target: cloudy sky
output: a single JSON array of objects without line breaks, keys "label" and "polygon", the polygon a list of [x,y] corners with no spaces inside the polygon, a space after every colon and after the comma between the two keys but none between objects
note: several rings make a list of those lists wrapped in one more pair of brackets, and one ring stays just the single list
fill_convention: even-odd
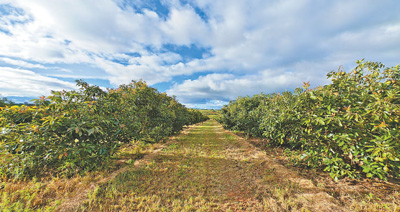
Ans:
[{"label": "cloudy sky", "polygon": [[342,65],[348,71],[355,67],[355,61],[361,59],[383,62],[387,67],[400,64],[400,1],[396,0],[207,0],[15,0],[0,0],[0,95],[23,101],[49,94],[51,90],[75,89],[75,79],[83,79],[92,84],[112,88],[141,78],[160,91],[176,96],[179,101],[190,107],[217,108],[238,96],[252,95],[260,92],[269,93],[293,89],[310,80],[312,88],[327,83],[326,73]]}]

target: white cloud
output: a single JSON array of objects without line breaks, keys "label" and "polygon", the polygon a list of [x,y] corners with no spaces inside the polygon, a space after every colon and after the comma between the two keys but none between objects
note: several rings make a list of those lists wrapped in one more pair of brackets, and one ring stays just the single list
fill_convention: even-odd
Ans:
[{"label": "white cloud", "polygon": [[46,69],[46,67],[42,65],[38,64],[34,64],[19,60],[16,60],[8,58],[4,58],[0,57],[0,61],[2,61],[8,64],[17,66],[25,68],[37,68]]},{"label": "white cloud", "polygon": [[162,23],[160,27],[163,31],[167,37],[169,37],[168,41],[178,45],[186,45],[190,46],[191,44],[196,43],[195,44],[204,42],[204,40],[208,40],[207,37],[210,32],[206,24],[202,20],[196,12],[190,7],[185,7],[179,10],[175,8],[172,8],[168,19],[165,23]]},{"label": "white cloud", "polygon": [[338,44],[336,47],[337,51],[343,53],[347,52],[351,52],[359,54],[359,55],[367,53],[371,57],[378,56],[382,54],[389,53],[389,55],[385,55],[385,58],[390,59],[398,59],[398,54],[400,51],[400,22],[396,24],[378,26],[369,28],[355,32],[348,32],[340,34],[339,36],[334,38],[330,41],[332,44]]},{"label": "white cloud", "polygon": [[[191,80],[187,80],[180,84],[176,84],[166,92],[171,95],[176,95],[181,102],[190,105],[198,105],[206,99],[206,106],[214,101],[221,101],[226,102],[235,99],[239,96],[254,95],[262,92],[267,93],[286,91],[294,91],[295,88],[302,86],[303,82],[311,82],[311,86],[315,87],[329,83],[329,81],[326,77],[327,72],[338,69],[337,61],[331,61],[308,62],[303,61],[280,69],[266,69],[257,73],[239,76],[234,74],[209,74],[205,76],[201,76],[197,79]],[[346,68],[350,70],[354,65]]]},{"label": "white cloud", "polygon": [[[47,69],[69,65],[77,67],[82,64],[100,70],[101,74],[92,73],[88,76],[69,68],[72,73],[47,73],[46,76],[83,76],[109,80],[114,85],[125,83],[142,78],[150,84],[169,81],[178,76],[204,72],[213,73],[199,78],[185,81],[172,87],[169,92],[176,95],[186,103],[194,105],[212,100],[209,105],[235,98],[239,95],[255,94],[262,91],[266,93],[293,88],[305,81],[309,81],[313,84],[326,83],[325,74],[341,65],[348,69],[353,68],[355,60],[363,59],[380,61],[395,66],[400,56],[400,2],[392,0],[319,1],[303,0],[268,1],[258,0],[253,1],[237,0],[195,0],[185,4],[177,0],[160,2],[169,9],[167,14],[162,14],[154,8],[139,9],[149,3],[142,1],[130,1],[135,7],[123,6],[124,2],[120,0],[66,0],[4,1],[0,3],[9,4],[22,9],[0,17],[0,60],[10,65],[28,69]],[[209,49],[206,57],[185,61],[179,53],[169,52],[162,48],[164,44],[192,46]],[[32,72],[31,79],[38,77],[37,84],[46,87],[43,75]],[[30,91],[16,88],[20,95]],[[59,86],[66,88],[72,85],[60,83]],[[9,88],[0,86],[0,93]],[[18,69],[8,69],[8,74],[14,70],[19,73]]]},{"label": "white cloud", "polygon": [[28,93],[30,97],[31,96],[49,95],[52,90],[61,90],[65,89],[69,90],[76,89],[75,84],[63,81],[53,78],[40,75],[28,70],[17,69],[4,67],[0,67],[0,73],[1,71],[0,80],[0,91],[2,96],[27,96]]},{"label": "white cloud", "polygon": [[197,103],[192,104],[190,103],[185,105],[189,108],[206,109],[219,109],[223,106],[228,104],[230,102],[228,101],[215,100],[211,100],[203,103]]}]

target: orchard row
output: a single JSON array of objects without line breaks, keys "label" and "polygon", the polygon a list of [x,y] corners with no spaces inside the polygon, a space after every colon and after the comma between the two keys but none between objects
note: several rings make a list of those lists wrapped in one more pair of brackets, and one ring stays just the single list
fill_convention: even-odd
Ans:
[{"label": "orchard row", "polygon": [[117,89],[109,89],[105,91],[97,86],[92,86],[82,81],[76,81],[80,89],[76,91],[65,91],[53,92],[51,96],[36,100],[35,106],[10,106],[2,107],[0,111],[0,175],[16,178],[35,176],[42,172],[56,170],[56,173],[73,173],[97,169],[107,164],[112,156],[121,144],[137,140],[149,142],[157,142],[181,130],[183,126],[200,122],[206,119],[198,110],[187,109],[174,98],[159,92],[155,89],[147,86],[144,81],[134,82],[128,85],[122,85]]},{"label": "orchard row", "polygon": [[301,156],[297,162],[312,168],[321,168],[325,171],[329,172],[332,178],[337,179],[344,176],[353,177],[364,176],[385,179],[389,177],[399,177],[400,171],[400,66],[387,68],[380,63],[362,61],[357,61],[358,66],[352,71],[348,73],[340,69],[336,72],[331,72],[327,75],[331,80],[331,84],[309,90],[309,83],[304,83],[303,88],[298,88],[293,92],[276,93],[267,95],[261,94],[250,97],[239,97],[236,101],[232,101],[222,109],[219,121],[228,129],[242,131],[251,136],[265,138],[270,144],[282,146],[299,152]]}]

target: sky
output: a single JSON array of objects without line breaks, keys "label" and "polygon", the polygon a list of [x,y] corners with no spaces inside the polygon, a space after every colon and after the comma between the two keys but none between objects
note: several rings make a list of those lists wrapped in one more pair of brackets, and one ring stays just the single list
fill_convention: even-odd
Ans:
[{"label": "sky", "polygon": [[387,67],[400,64],[400,1],[396,0],[195,0],[16,0],[0,0],[0,96],[23,102],[43,95],[47,96],[54,90],[76,90],[75,80],[80,79],[103,88],[115,88],[120,85],[143,79],[151,86],[176,98],[187,107],[217,109],[240,96],[287,91],[291,91],[309,81],[312,88],[329,83],[325,75],[330,71],[337,70],[341,65],[348,72],[356,66],[355,61],[362,59],[384,63]]}]

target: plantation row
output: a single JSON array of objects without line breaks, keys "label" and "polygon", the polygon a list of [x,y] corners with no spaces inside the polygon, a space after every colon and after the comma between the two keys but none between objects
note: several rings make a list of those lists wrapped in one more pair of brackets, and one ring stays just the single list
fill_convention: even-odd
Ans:
[{"label": "plantation row", "polygon": [[45,171],[67,174],[71,174],[86,170],[94,170],[107,163],[120,145],[135,140],[150,142],[156,142],[172,134],[181,130],[183,126],[200,122],[208,119],[198,111],[186,108],[171,97],[147,86],[144,81],[134,82],[128,85],[122,85],[117,89],[109,89],[105,92],[97,86],[91,86],[82,81],[77,81],[79,91],[66,91],[54,92],[47,98],[43,97],[35,102],[36,106],[6,106],[1,108],[0,113],[0,175],[18,178],[34,176]]},{"label": "plantation row", "polygon": [[347,73],[339,69],[338,72],[330,72],[327,76],[332,80],[331,84],[313,89],[309,89],[309,83],[304,83],[303,88],[297,88],[294,93],[290,92],[276,93],[267,95],[261,94],[250,97],[240,97],[222,108],[219,120],[227,129],[242,131],[251,136],[262,137],[268,140],[269,144],[278,145],[295,150],[301,155],[296,163],[315,168],[321,168],[330,173],[331,177],[335,179],[346,176],[351,177],[358,177],[362,175],[384,179],[388,177],[399,177],[400,169],[400,66],[386,68],[382,63],[367,62],[357,61],[358,66],[351,72]]}]

